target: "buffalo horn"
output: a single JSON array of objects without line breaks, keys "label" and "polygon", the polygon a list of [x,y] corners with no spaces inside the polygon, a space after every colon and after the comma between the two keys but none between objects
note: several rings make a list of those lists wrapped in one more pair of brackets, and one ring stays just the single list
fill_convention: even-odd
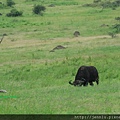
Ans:
[{"label": "buffalo horn", "polygon": [[73,80],[69,81],[69,84],[74,85],[71,81]]}]

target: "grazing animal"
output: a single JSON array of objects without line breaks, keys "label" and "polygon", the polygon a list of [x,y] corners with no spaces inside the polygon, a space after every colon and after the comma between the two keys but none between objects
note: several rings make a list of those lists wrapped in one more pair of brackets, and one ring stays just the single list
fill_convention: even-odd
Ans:
[{"label": "grazing animal", "polygon": [[97,69],[93,66],[81,66],[78,70],[76,75],[75,78],[74,82],[73,83],[70,81],[69,80],[69,84],[76,86],[83,86],[81,85],[86,86],[88,85],[88,82],[92,87],[94,85],[93,82],[96,82],[98,86],[99,82],[99,77]]}]

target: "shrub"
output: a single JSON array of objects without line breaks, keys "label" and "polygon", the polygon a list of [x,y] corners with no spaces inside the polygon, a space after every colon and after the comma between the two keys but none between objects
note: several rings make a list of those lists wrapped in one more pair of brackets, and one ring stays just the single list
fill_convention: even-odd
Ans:
[{"label": "shrub", "polygon": [[120,0],[116,0],[112,1],[108,0],[101,1],[103,0],[93,0],[93,3],[89,4],[82,5],[85,7],[102,7],[102,10],[106,8],[112,8],[114,10],[118,7],[120,6]]},{"label": "shrub", "polygon": [[113,38],[117,37],[115,36],[117,35],[113,32],[109,32],[108,35],[109,35]]},{"label": "shrub", "polygon": [[11,13],[6,14],[6,16],[11,17],[13,17],[22,16],[23,12],[21,11],[15,10],[17,9],[13,9],[9,12]]},{"label": "shrub", "polygon": [[43,15],[43,13],[41,12],[45,11],[46,8],[44,6],[40,5],[34,5],[33,12],[33,13]]},{"label": "shrub", "polygon": [[97,3],[101,2],[101,0],[94,0],[93,3]]},{"label": "shrub", "polygon": [[116,24],[112,26],[112,29],[114,29],[116,33],[120,33],[120,24]]},{"label": "shrub", "polygon": [[1,1],[0,4],[0,9],[5,8],[6,7]]},{"label": "shrub", "polygon": [[15,5],[15,2],[11,0],[7,0],[6,2],[8,7],[9,6],[12,7],[10,6]]},{"label": "shrub", "polygon": [[120,22],[120,17],[117,17],[114,19]]}]

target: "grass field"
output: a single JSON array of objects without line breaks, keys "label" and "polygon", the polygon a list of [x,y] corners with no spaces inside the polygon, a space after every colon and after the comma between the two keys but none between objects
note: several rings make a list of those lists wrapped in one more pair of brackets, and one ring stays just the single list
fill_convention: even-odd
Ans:
[{"label": "grass field", "polygon": [[[83,0],[73,0],[65,1],[61,0],[60,2],[57,0],[46,1],[41,3],[46,6],[46,10],[43,16],[34,15],[32,11],[34,4],[42,4],[37,0],[34,1],[30,0],[15,0],[15,7],[20,10],[23,10],[23,16],[19,17],[8,17],[4,16],[12,9],[9,7],[1,8],[0,11],[3,15],[0,18],[0,37],[2,37],[2,34],[7,34],[0,45],[0,89],[4,89],[7,90],[7,93],[0,93],[0,114],[102,114],[119,114],[120,112],[120,41],[120,34],[117,34],[117,37],[111,38],[108,34],[109,31],[111,31],[110,27],[101,27],[101,25],[106,24],[110,26],[116,23],[115,17],[119,17],[120,8],[113,10],[109,8],[106,9],[101,12],[101,8],[97,7],[93,8],[89,7],[82,7],[82,5],[87,3],[91,3],[92,1],[87,2]],[[100,78],[100,84],[97,86],[95,83],[94,87],[89,86],[85,87],[74,87],[68,84],[69,80],[74,80],[75,75],[78,68],[82,65],[91,65],[95,66],[98,70]],[[67,48],[65,49],[55,50],[55,52],[49,52],[58,45],[61,45]],[[82,34],[78,37],[74,37],[73,34],[76,29]],[[47,7],[51,4],[55,4],[55,7]],[[4,3],[6,1],[0,0]]]}]

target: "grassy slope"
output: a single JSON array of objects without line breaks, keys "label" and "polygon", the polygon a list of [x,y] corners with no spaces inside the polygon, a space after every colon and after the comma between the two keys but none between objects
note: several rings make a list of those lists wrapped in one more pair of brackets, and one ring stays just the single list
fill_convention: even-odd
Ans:
[{"label": "grassy slope", "polygon": [[[74,0],[77,5],[72,5],[66,6],[58,1],[56,7],[50,8],[48,6],[45,15],[41,17],[36,16],[29,12],[32,7],[33,3],[32,2],[18,1],[16,0],[16,6],[19,6],[19,9],[26,7],[23,17],[13,18],[7,18],[3,15],[0,19],[1,28],[0,29],[0,34],[7,33],[7,35],[4,40],[0,46],[0,74],[1,88],[6,89],[8,92],[5,94],[0,94],[0,114],[9,113],[47,113],[54,114],[61,113],[65,114],[82,113],[119,113],[120,109],[119,98],[120,100],[119,83],[120,78],[119,67],[120,59],[119,50],[119,36],[113,39],[108,36],[106,36],[108,28],[101,28],[100,25],[103,24],[110,24],[115,22],[114,19],[118,14],[119,9],[115,10],[115,11],[108,9],[101,13],[99,12],[99,8],[84,8],[80,5],[85,3],[84,1]],[[99,72],[100,78],[100,84],[98,87],[95,83],[95,87],[83,87],[79,88],[68,85],[68,81],[74,79],[75,74],[77,70],[80,65],[93,65],[97,67]],[[52,49],[58,45],[62,45],[68,48],[61,50],[57,50],[54,52],[48,52]],[[72,34],[76,30],[80,30],[82,37],[74,38]],[[10,9],[2,9],[5,14]],[[51,3],[47,2],[46,1],[45,5],[47,6]],[[14,23],[11,21],[15,21]]]},{"label": "grassy slope", "polygon": [[99,27],[103,24],[106,24],[111,25],[115,22],[114,18],[119,16],[119,8],[116,10],[107,9],[102,12],[100,12],[102,8],[91,8],[81,7],[84,3],[77,0],[74,2],[78,4],[79,5],[67,5],[67,6],[63,4],[56,5],[56,7],[49,7],[47,6],[51,3],[45,4],[46,8],[47,8],[44,17],[33,15],[32,11],[34,4],[40,3],[38,2],[27,2],[23,1],[17,2],[16,0],[16,5],[15,7],[19,10],[23,10],[23,17],[14,18],[10,18],[4,17],[6,13],[8,13],[9,12],[11,8],[5,9],[0,10],[3,14],[3,16],[1,16],[0,23],[1,28],[4,28],[0,31],[1,35],[5,32],[11,36],[12,34],[12,41],[14,35],[14,40],[17,40],[16,34],[22,34],[20,35],[24,37],[24,39],[51,39],[61,37],[72,37],[75,30],[79,30],[80,31],[82,36],[87,36],[100,35],[107,34],[108,32],[108,27]]}]

